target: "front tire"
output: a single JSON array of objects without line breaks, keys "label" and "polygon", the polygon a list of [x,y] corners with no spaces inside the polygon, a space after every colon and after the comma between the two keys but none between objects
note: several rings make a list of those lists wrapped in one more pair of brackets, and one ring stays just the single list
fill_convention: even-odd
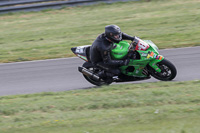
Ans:
[{"label": "front tire", "polygon": [[166,81],[170,81],[174,79],[176,77],[177,71],[175,67],[171,62],[166,59],[161,60],[163,61],[157,63],[157,65],[161,70],[161,72],[157,72],[151,67],[150,66],[148,67],[149,71],[153,77],[159,80]]},{"label": "front tire", "polygon": [[[96,85],[97,86],[108,85],[112,83],[113,82],[107,82],[103,80],[97,81],[83,74],[84,78],[89,82],[92,84]],[[95,73],[93,74],[96,74],[100,71],[102,70],[96,67],[90,63],[89,62],[85,62],[82,66],[91,71]]]}]

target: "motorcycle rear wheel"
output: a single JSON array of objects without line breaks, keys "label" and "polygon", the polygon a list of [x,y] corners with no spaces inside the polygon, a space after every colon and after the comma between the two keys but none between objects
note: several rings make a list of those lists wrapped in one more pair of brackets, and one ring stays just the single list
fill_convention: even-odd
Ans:
[{"label": "motorcycle rear wheel", "polygon": [[161,62],[157,63],[157,65],[161,70],[161,72],[157,72],[151,67],[150,66],[148,67],[149,71],[153,77],[159,80],[164,81],[169,81],[173,80],[176,76],[177,72],[176,68],[171,62],[166,59],[163,59]]},{"label": "motorcycle rear wheel", "polygon": [[[92,84],[96,85],[97,86],[108,85],[112,83],[113,82],[107,82],[103,80],[97,81],[83,74],[84,78],[89,82]],[[85,62],[82,66],[91,71],[95,73],[93,74],[96,74],[100,71],[102,70],[94,66],[90,63],[89,62]]]}]

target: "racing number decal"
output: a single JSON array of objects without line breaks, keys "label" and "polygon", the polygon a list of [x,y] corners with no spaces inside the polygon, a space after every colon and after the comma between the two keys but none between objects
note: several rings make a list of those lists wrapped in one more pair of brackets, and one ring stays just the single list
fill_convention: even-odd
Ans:
[{"label": "racing number decal", "polygon": [[136,50],[144,50],[144,51],[149,48],[149,45],[145,42],[140,40],[137,45],[136,48]]},{"label": "racing number decal", "polygon": [[138,46],[139,44],[139,49],[146,49],[147,45],[145,45],[140,42],[139,42]]}]

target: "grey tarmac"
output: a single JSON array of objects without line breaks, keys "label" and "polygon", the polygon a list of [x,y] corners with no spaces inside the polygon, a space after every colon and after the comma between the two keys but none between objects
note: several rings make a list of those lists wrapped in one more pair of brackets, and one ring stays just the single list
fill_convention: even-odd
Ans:
[{"label": "grey tarmac", "polygon": [[[82,65],[84,61],[77,57],[70,58],[65,58],[45,60],[36,61],[32,61],[13,63],[4,63],[0,64],[0,96],[12,95],[21,94],[28,94],[44,92],[54,92],[71,90],[80,89],[84,89],[94,87],[94,86],[85,80],[81,73],[79,73],[77,67]],[[196,80],[200,80],[200,46],[195,47],[182,48],[159,50],[160,54],[164,56],[165,58],[169,60],[176,66],[177,70],[177,76],[173,81],[183,81]],[[159,81],[153,78],[146,80],[134,82],[128,82],[134,85],[136,83],[150,82],[154,82]]]}]

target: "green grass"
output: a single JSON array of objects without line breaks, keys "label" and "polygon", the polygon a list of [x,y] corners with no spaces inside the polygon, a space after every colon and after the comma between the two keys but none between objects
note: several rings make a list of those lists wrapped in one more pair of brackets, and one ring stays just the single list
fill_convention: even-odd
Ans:
[{"label": "green grass", "polygon": [[111,4],[102,4],[90,6],[78,7],[70,7],[59,10],[54,10],[37,12],[21,13],[13,13],[2,15],[0,15],[0,62],[10,62],[32,60],[69,57],[74,56],[70,49],[72,47],[82,45],[90,45],[98,35],[103,32],[106,25],[112,24],[116,24],[120,26],[123,32],[138,36],[143,39],[151,39],[157,44],[159,48],[171,48],[192,46],[196,46],[200,45],[200,0],[153,0],[150,2],[146,2],[142,1],[138,2],[131,2],[123,3],[123,2]]},{"label": "green grass", "polygon": [[6,96],[0,97],[0,132],[3,133],[56,133],[132,133],[199,133],[200,129],[199,125],[200,115],[200,80],[195,81],[181,82],[162,82],[137,84],[117,85],[105,86],[100,88],[96,88],[53,93],[53,92],[26,95]]}]

